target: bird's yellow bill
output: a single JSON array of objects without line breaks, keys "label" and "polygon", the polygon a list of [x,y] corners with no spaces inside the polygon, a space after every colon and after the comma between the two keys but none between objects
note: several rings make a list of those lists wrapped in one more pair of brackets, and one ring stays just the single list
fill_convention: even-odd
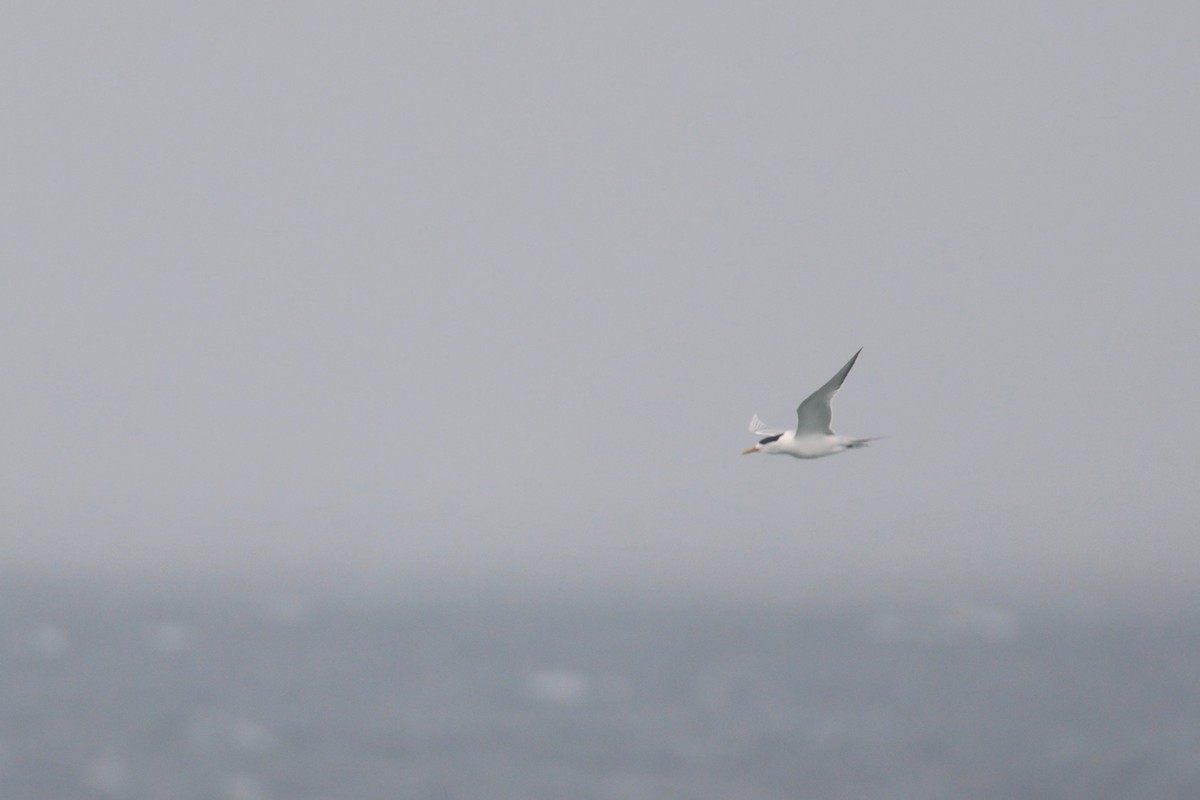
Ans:
[{"label": "bird's yellow bill", "polygon": [[742,451],[741,455],[745,455],[754,453],[759,452],[759,448],[757,445]]}]

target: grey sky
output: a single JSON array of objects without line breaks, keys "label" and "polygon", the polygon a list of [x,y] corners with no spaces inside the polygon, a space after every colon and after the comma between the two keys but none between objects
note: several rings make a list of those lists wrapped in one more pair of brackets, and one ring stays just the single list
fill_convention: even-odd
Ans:
[{"label": "grey sky", "polygon": [[[1200,268],[1200,7],[1190,3],[788,4],[444,2],[385,4],[27,4],[3,25],[3,181],[1,559],[9,570],[118,577],[231,573],[273,581],[574,587],[806,597],[913,591],[1144,592],[1200,580],[1199,526]],[[833,408],[839,433],[889,437],[868,449],[814,462],[738,457],[752,412],[777,425],[860,346],[866,347]]]}]

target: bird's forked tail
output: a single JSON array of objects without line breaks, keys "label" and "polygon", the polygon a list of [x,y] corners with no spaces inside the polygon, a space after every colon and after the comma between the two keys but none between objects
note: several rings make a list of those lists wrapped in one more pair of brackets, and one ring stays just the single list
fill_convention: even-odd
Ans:
[{"label": "bird's forked tail", "polygon": [[848,450],[867,446],[869,442],[885,438],[883,437],[869,437],[867,438],[850,439],[846,446]]}]

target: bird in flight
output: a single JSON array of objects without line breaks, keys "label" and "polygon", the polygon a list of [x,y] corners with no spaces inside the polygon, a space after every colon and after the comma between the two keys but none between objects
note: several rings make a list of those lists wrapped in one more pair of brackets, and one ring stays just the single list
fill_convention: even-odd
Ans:
[{"label": "bird in flight", "polygon": [[742,455],[760,452],[771,454],[782,454],[804,459],[818,458],[865,446],[868,442],[880,437],[862,438],[852,438],[834,434],[831,428],[831,400],[840,388],[862,349],[861,347],[845,365],[824,385],[803,401],[797,408],[797,426],[795,430],[770,429],[754,414],[749,429],[754,435],[764,437],[758,443],[743,451]]}]

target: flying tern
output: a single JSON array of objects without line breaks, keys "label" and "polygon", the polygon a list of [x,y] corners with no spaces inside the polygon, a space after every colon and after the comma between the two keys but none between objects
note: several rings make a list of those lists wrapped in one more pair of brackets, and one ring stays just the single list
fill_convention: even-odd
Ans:
[{"label": "flying tern", "polygon": [[767,426],[754,414],[749,429],[751,433],[763,437],[758,443],[743,451],[742,455],[758,453],[791,455],[796,458],[808,459],[826,456],[861,447],[878,437],[864,438],[852,438],[834,434],[831,428],[831,400],[840,388],[862,349],[861,347],[842,368],[824,385],[803,401],[797,408],[797,426],[795,430],[774,429]]}]

